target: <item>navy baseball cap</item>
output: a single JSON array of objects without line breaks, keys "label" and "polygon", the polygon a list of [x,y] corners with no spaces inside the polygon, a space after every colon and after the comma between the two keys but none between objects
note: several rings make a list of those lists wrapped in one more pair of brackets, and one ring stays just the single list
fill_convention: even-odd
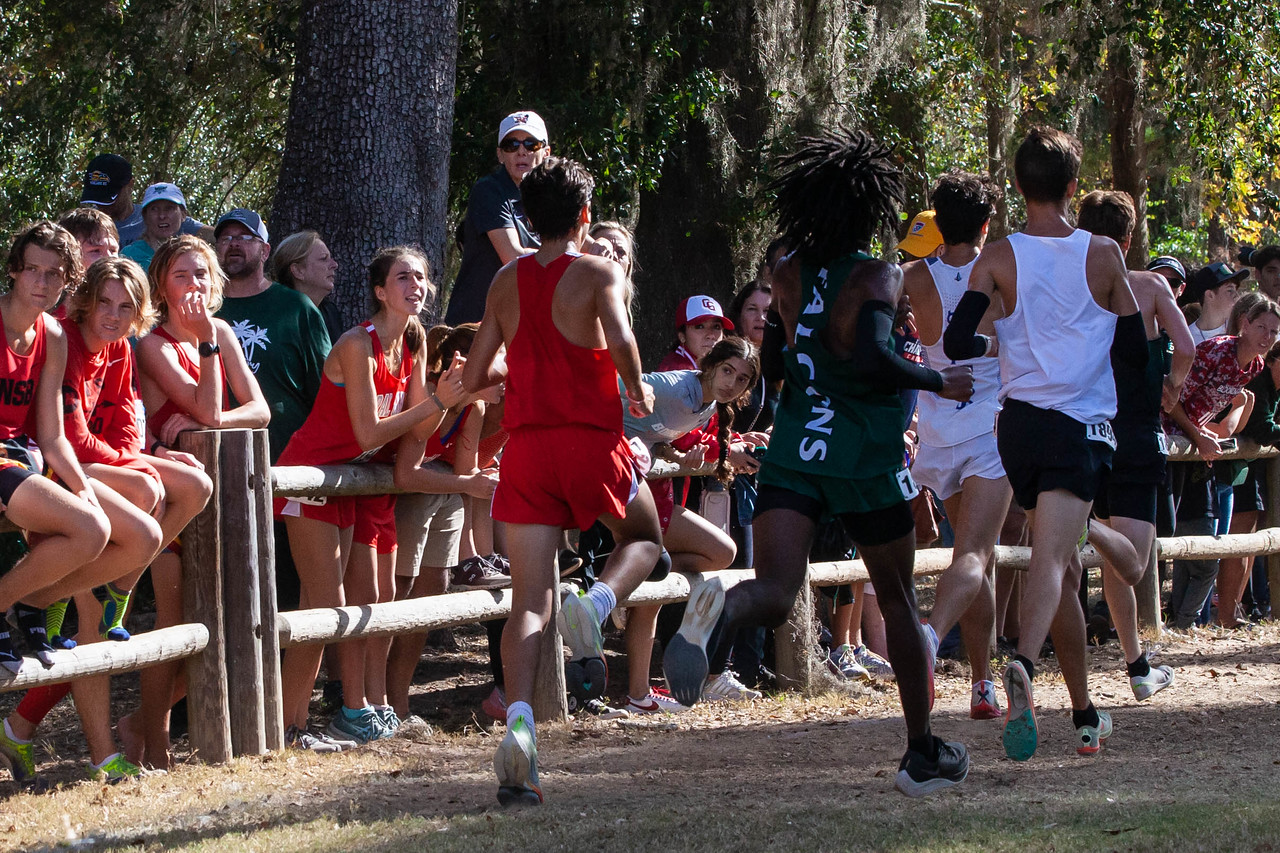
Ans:
[{"label": "navy baseball cap", "polygon": [[239,223],[247,228],[265,243],[269,241],[268,229],[258,213],[252,210],[244,208],[234,208],[219,218],[214,229],[215,240],[225,225],[232,222]]},{"label": "navy baseball cap", "polygon": [[104,206],[112,204],[118,197],[125,186],[133,177],[131,165],[127,159],[115,154],[100,154],[91,160],[85,172],[81,203]]}]

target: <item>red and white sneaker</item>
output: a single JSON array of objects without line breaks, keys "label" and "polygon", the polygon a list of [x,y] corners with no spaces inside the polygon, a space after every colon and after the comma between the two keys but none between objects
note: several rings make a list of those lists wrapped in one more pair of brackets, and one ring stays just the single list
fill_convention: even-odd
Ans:
[{"label": "red and white sneaker", "polygon": [[627,708],[632,714],[674,713],[688,710],[687,706],[682,705],[672,697],[665,688],[653,688],[643,699],[637,699],[629,696]]},{"label": "red and white sneaker", "polygon": [[972,690],[970,714],[971,719],[980,720],[999,719],[1003,713],[999,707],[994,681],[985,680],[977,682],[972,685]]}]

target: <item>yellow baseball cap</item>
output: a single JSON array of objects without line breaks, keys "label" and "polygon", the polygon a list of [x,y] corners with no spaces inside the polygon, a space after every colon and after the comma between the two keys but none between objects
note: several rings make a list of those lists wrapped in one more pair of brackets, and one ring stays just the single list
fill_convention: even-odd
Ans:
[{"label": "yellow baseball cap", "polygon": [[935,210],[925,210],[916,215],[909,226],[907,236],[895,247],[899,250],[920,258],[930,257],[943,243],[943,238],[935,222]]}]

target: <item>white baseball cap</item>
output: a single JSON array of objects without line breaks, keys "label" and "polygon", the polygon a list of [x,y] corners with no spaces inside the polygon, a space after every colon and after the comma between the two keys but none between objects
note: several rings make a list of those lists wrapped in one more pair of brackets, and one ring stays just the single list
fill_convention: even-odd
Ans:
[{"label": "white baseball cap", "polygon": [[702,295],[696,295],[682,300],[678,307],[675,320],[675,326],[678,330],[689,324],[695,324],[711,319],[719,319],[725,331],[734,331],[734,325],[725,315],[719,302],[710,296]]},{"label": "white baseball cap", "polygon": [[500,125],[498,141],[499,145],[511,133],[518,130],[527,132],[536,139],[545,143],[549,141],[545,124],[543,120],[537,113],[525,110],[512,113],[503,119]]}]

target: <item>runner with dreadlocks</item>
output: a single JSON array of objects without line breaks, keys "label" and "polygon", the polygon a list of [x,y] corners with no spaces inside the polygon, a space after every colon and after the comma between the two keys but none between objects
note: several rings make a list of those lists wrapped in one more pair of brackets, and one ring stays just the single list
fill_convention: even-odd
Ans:
[{"label": "runner with dreadlocks", "polygon": [[916,797],[961,782],[969,772],[965,746],[944,742],[931,733],[932,655],[918,618],[913,580],[914,524],[908,502],[918,491],[904,465],[900,387],[930,390],[954,400],[967,400],[973,387],[970,367],[952,367],[940,373],[896,356],[891,335],[902,287],[901,270],[868,254],[874,236],[896,223],[903,196],[902,178],[887,148],[863,132],[804,138],[798,151],[780,160],[781,175],[773,184],[779,233],[795,250],[774,268],[773,325],[785,332],[785,378],[772,439],[758,476],[759,492],[754,523],[756,578],[725,591],[717,578],[693,592],[680,632],[668,645],[663,665],[673,694],[683,705],[697,702],[708,667],[707,645],[720,657],[717,639],[731,637],[739,625],[781,626],[803,582],[817,523],[825,515],[838,517],[857,546],[877,592],[908,731],[908,747],[895,782],[900,792]]}]

